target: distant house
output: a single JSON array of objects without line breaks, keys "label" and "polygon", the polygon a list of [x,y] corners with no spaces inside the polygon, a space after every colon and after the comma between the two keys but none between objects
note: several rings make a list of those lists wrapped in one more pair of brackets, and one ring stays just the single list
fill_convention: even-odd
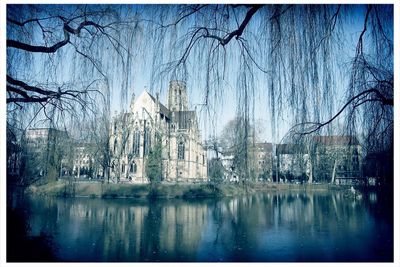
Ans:
[{"label": "distant house", "polygon": [[362,182],[361,175],[361,147],[358,139],[354,136],[314,136],[307,149],[306,144],[278,144],[276,150],[279,179],[284,181],[294,179],[299,179],[304,180],[310,177],[312,171],[313,181],[322,182],[333,182],[337,184],[354,184]]},{"label": "distant house", "polygon": [[314,166],[314,177],[318,180],[329,182],[333,182],[337,184],[354,184],[362,181],[361,178],[361,146],[358,140],[355,136],[316,136],[313,138],[315,159]]},{"label": "distant house", "polygon": [[86,178],[90,179],[94,178],[103,177],[103,170],[102,166],[98,163],[102,161],[103,155],[98,153],[96,149],[96,144],[90,143],[76,143],[74,146],[72,156],[72,167],[71,174],[76,178]]},{"label": "distant house", "polygon": [[253,160],[253,164],[255,172],[256,179],[260,181],[272,181],[273,177],[272,178],[273,172],[273,161],[274,157],[273,152],[273,145],[272,143],[264,142],[258,142],[260,143],[255,143],[254,147],[250,150],[252,150],[254,159]]},{"label": "distant house", "polygon": [[25,174],[30,179],[49,175],[49,178],[54,179],[58,177],[64,150],[64,145],[68,138],[67,132],[52,128],[30,128],[25,133],[23,140],[23,145],[25,148],[25,156],[24,160],[25,168]]},{"label": "distant house", "polygon": [[[255,144],[249,148],[249,156],[248,161],[250,172],[249,180],[266,181],[272,181],[273,165],[273,144],[265,142],[260,142]],[[221,153],[220,160],[224,169],[224,181],[237,182],[239,181],[239,171],[237,165],[236,167],[237,162],[234,153],[232,149],[228,149]]]},{"label": "distant house", "polygon": [[309,171],[309,163],[308,165],[309,156],[307,151],[303,145],[297,144],[277,144],[276,147],[276,155],[277,165],[278,171],[279,181],[298,180],[302,180],[306,179],[307,172]]},{"label": "distant house", "polygon": [[231,153],[233,152],[224,152],[226,153],[222,153],[220,158],[222,165],[224,168],[224,180],[226,181],[233,182],[237,182],[239,181],[239,177],[237,173],[236,174],[236,169],[234,163],[234,155]]}]

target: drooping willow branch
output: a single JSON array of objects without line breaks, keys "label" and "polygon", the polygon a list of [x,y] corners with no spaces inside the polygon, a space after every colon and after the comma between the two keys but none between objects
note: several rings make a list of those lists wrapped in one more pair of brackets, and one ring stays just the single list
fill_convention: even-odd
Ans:
[{"label": "drooping willow branch", "polygon": [[[313,133],[319,130],[323,127],[333,122],[349,105],[354,104],[353,108],[356,108],[368,102],[379,102],[383,105],[394,106],[394,99],[385,97],[379,90],[373,88],[368,90],[367,90],[360,93],[348,100],[345,104],[333,117],[326,121],[322,123],[312,123],[310,122],[306,124],[313,124],[305,131],[295,133],[301,135],[305,135]],[[372,98],[368,98],[369,96],[373,96]],[[299,123],[303,125],[305,123]],[[299,126],[298,124],[294,126]]]},{"label": "drooping willow branch", "polygon": [[[8,24],[18,30],[29,31],[28,36],[34,36],[36,32],[31,28],[24,28],[30,23],[36,23],[43,34],[43,39],[44,43],[37,44],[18,38],[16,34],[10,35],[7,40],[7,49],[26,52],[26,54],[49,54],[49,58],[53,58],[58,53],[62,53],[62,47],[72,46],[77,54],[89,61],[107,82],[106,74],[101,68],[100,60],[96,60],[96,55],[93,55],[90,48],[95,41],[100,41],[99,37],[104,37],[107,42],[107,39],[120,54],[122,50],[126,51],[125,46],[120,40],[115,38],[113,34],[117,34],[118,30],[113,26],[118,25],[125,25],[126,21],[121,21],[117,19],[111,21],[106,18],[112,15],[110,10],[96,10],[92,12],[85,12],[70,17],[65,17],[61,14],[52,16],[35,17],[22,21],[17,18],[7,17]],[[58,109],[62,113],[67,110],[71,115],[76,114],[77,107],[81,108],[82,112],[91,111],[95,114],[94,109],[96,102],[94,99],[99,93],[103,100],[105,96],[98,90],[92,90],[91,86],[100,80],[95,78],[82,88],[79,82],[74,84],[73,87],[65,88],[65,84],[56,85],[47,83],[41,84],[26,80],[19,77],[17,73],[7,72],[7,96],[6,103],[11,105],[16,105],[21,109],[36,105],[45,113],[46,107]],[[51,38],[55,33],[58,36],[54,44],[48,44],[48,39],[47,32]],[[84,45],[89,41],[89,49]],[[48,21],[47,26],[43,23]]]}]

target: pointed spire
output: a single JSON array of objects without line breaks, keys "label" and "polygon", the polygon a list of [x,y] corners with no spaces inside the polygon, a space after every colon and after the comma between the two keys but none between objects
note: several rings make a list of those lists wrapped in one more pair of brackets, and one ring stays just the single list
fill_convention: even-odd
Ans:
[{"label": "pointed spire", "polygon": [[135,101],[135,94],[133,90],[132,94],[130,107],[131,111],[132,112],[133,112]]}]

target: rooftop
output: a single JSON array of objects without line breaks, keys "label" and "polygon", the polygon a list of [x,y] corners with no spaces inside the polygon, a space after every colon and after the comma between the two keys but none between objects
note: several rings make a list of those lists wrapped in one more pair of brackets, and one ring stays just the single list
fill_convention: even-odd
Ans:
[{"label": "rooftop", "polygon": [[360,144],[356,136],[352,136],[348,135],[349,136],[315,136],[314,135],[313,140],[316,144],[327,145],[341,145],[345,146],[350,145],[358,145]]}]

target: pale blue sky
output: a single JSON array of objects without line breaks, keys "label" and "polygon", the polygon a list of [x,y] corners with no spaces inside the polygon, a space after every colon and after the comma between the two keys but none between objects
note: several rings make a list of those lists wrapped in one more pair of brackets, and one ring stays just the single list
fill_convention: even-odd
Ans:
[{"label": "pale blue sky", "polygon": [[[138,48],[141,52],[134,55],[131,69],[124,74],[118,59],[103,48],[99,57],[107,63],[102,66],[109,75],[111,90],[111,113],[129,108],[132,92],[139,96],[146,86],[149,91],[161,90],[160,100],[167,105],[166,96],[169,80],[165,80],[155,88],[151,88],[151,59],[155,49],[162,49],[146,42],[146,33],[142,33],[132,38],[133,42],[137,42]],[[343,50],[336,52],[342,65],[337,68],[336,79],[337,89],[334,101],[339,105],[345,101],[343,93],[348,81],[346,68],[342,68],[354,55],[358,37],[362,29],[363,17],[365,13],[365,6],[354,10],[350,17],[344,25],[345,36],[342,36],[344,43]],[[214,133],[218,134],[227,122],[235,117],[236,105],[236,81],[233,73],[228,73],[224,82],[225,93],[219,107],[213,112],[217,115],[212,122],[205,112],[200,112],[200,106],[198,106],[198,114],[200,118],[200,127],[205,138]],[[256,80],[255,111],[255,120],[264,120],[264,133],[259,139],[278,143],[289,127],[290,114],[283,114],[278,123],[277,135],[275,140],[272,135],[267,99],[267,78],[260,72],[255,71]],[[68,53],[74,53],[73,49],[65,47],[59,57],[61,64],[56,64],[50,69],[52,80],[67,82],[78,80],[76,70],[81,61],[69,60],[63,60]],[[35,55],[33,62],[34,67],[30,68],[22,62],[17,72],[21,74],[39,79],[48,75],[49,70],[48,66],[52,63],[48,55]],[[189,97],[189,102],[192,107],[203,102],[204,86],[201,74],[192,73],[188,78],[187,82]],[[132,11],[137,11],[141,16],[152,15],[152,6],[145,6],[147,12],[142,11],[143,6],[133,6]],[[245,28],[244,36],[250,34],[256,35],[258,30],[254,27]],[[127,92],[121,94],[121,88],[128,76]],[[236,47],[232,46],[227,47],[228,55]],[[121,5],[121,13],[128,12],[125,7]],[[235,65],[235,59],[230,60],[231,65]],[[94,78],[90,75],[82,78]],[[163,51],[172,55],[171,51]],[[235,71],[234,66],[228,66]]]}]

